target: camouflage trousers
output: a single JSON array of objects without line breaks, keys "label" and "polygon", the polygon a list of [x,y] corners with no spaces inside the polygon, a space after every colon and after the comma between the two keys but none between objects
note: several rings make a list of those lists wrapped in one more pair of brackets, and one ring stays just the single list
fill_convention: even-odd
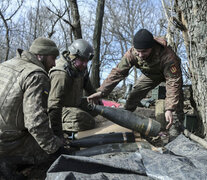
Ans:
[{"label": "camouflage trousers", "polygon": [[62,113],[62,125],[63,131],[67,131],[74,132],[82,131],[92,129],[95,127],[95,120],[92,115],[91,115],[87,112],[75,107],[64,107]]},{"label": "camouflage trousers", "polygon": [[35,140],[31,135],[27,135],[29,136],[24,137],[23,143],[19,145],[12,149],[7,146],[7,143],[0,143],[0,158],[8,159],[14,164],[40,164],[45,162],[49,160],[49,155],[41,149],[37,142]]},{"label": "camouflage trousers", "polygon": [[153,89],[162,82],[164,82],[164,81],[163,77],[159,76],[160,77],[153,77],[153,79],[148,77],[143,74],[141,76],[135,84],[132,89],[126,101],[125,108],[126,110],[133,111],[135,110],[137,106],[142,106],[140,102],[143,98],[145,98],[149,91]]},{"label": "camouflage trousers", "polygon": [[[158,76],[148,77],[143,74],[141,76],[135,84],[132,89],[132,90],[129,95],[126,102],[125,107],[126,110],[133,111],[135,110],[137,106],[142,106],[140,102],[143,98],[145,98],[149,91],[153,89],[160,84],[160,83],[165,81],[163,77],[162,76]],[[184,117],[183,110],[183,97],[182,93],[181,93],[179,106],[176,112],[173,112],[173,124],[169,130],[169,134],[172,140],[181,132],[183,123],[183,115]]]},{"label": "camouflage trousers", "polygon": [[[30,173],[34,174],[35,176],[37,172],[37,176],[38,178],[38,173],[45,175],[48,169],[55,160],[56,160],[57,156],[49,155],[40,148],[40,147],[31,135],[27,137],[25,137],[25,141],[20,145],[16,146],[15,148],[9,149],[8,148],[7,144],[1,144],[0,142],[0,179],[26,179],[26,175],[30,177]],[[31,166],[31,169],[25,174],[23,173],[25,168],[30,168]],[[33,169],[34,167],[34,172],[32,173]],[[40,179],[35,177],[34,179]]]}]

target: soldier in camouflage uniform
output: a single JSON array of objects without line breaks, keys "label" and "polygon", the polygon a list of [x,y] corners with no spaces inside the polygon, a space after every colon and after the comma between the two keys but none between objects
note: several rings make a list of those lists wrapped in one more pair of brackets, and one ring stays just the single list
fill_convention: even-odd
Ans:
[{"label": "soldier in camouflage uniform", "polygon": [[166,120],[168,124],[165,129],[170,129],[169,132],[172,141],[180,132],[181,124],[183,112],[182,97],[182,74],[180,64],[180,59],[167,44],[165,40],[161,38],[153,38],[153,35],[149,31],[145,29],[140,29],[135,35],[133,39],[133,47],[128,50],[121,60],[121,61],[111,72],[98,90],[98,92],[88,97],[88,101],[93,101],[96,99],[104,97],[108,95],[118,83],[122,80],[127,76],[130,69],[134,66],[139,69],[140,69],[143,74],[141,76],[135,84],[130,94],[127,99],[125,106],[126,110],[134,111],[136,107],[140,105],[140,100],[146,97],[147,93],[158,85],[162,82],[166,82],[165,116]]},{"label": "soldier in camouflage uniform", "polygon": [[62,130],[68,133],[86,130],[94,128],[95,124],[95,121],[92,115],[91,115],[85,111],[80,109],[81,99],[83,96],[83,90],[85,90],[89,95],[96,92],[95,91],[91,84],[88,73],[87,69],[87,65],[88,61],[92,59],[93,55],[93,49],[91,45],[86,41],[82,39],[78,39],[73,42],[69,47],[69,51],[65,51],[61,54],[61,58],[56,61],[56,67],[52,68],[50,72],[51,84],[51,89],[49,95],[49,99],[48,103],[50,120],[52,124],[52,127],[56,135],[62,136]]},{"label": "soldier in camouflage uniform", "polygon": [[[13,163],[29,163],[34,164],[43,162],[52,156],[56,157],[61,154],[60,151],[63,147],[63,143],[60,138],[54,135],[53,131],[49,126],[49,120],[47,112],[47,104],[48,94],[50,87],[50,81],[48,76],[48,72],[51,67],[55,65],[55,60],[59,53],[59,51],[55,43],[51,40],[46,38],[40,37],[35,40],[30,47],[29,51],[25,51],[18,49],[16,57],[0,64],[0,83],[1,81],[0,91],[0,158],[5,159],[10,159],[16,157],[20,158]],[[20,160],[25,162],[17,162]]]}]

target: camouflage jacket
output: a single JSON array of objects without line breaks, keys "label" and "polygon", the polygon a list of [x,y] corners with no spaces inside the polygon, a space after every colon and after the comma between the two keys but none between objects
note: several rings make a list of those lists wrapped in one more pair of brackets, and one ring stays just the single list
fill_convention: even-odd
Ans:
[{"label": "camouflage jacket", "polygon": [[[65,107],[79,107],[81,102],[81,99],[83,95],[83,90],[85,90],[87,94],[88,95],[89,95],[95,92],[95,91],[91,84],[87,69],[86,71],[82,73],[78,72],[71,66],[69,57],[69,53],[68,51],[64,51],[61,55],[60,59],[56,60],[56,66],[50,70],[51,88],[49,95],[48,104],[50,119],[52,124],[53,130],[57,133],[55,134],[59,135],[58,132],[60,129],[61,118],[62,108]],[[59,121],[59,125],[57,124]]]},{"label": "camouflage jacket", "polygon": [[61,146],[61,142],[59,138],[55,136],[52,130],[49,126],[49,119],[47,113],[47,104],[48,94],[50,86],[49,78],[42,64],[32,53],[19,50],[16,57],[1,64],[0,65],[0,83],[1,81],[0,91],[0,154],[6,153],[10,151],[15,151],[16,148],[24,144],[28,136],[32,136],[44,151],[49,154],[54,153]]},{"label": "camouflage jacket", "polygon": [[180,64],[181,63],[180,59],[167,44],[165,40],[161,38],[155,38],[156,43],[153,47],[152,52],[146,61],[141,60],[133,47],[127,51],[125,55],[122,58],[119,64],[114,68],[112,70],[101,86],[98,90],[102,92],[103,97],[109,94],[118,83],[125,78],[128,74],[130,69],[134,66],[142,71],[141,72],[152,79],[159,79],[166,82],[166,91],[165,110],[175,110],[178,106],[180,96],[182,89],[182,74]]}]

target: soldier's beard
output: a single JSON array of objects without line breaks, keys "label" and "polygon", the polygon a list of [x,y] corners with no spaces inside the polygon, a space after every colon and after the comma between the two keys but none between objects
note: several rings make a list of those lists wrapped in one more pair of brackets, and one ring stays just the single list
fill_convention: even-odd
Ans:
[{"label": "soldier's beard", "polygon": [[148,57],[141,57],[139,58],[143,61],[148,61]]},{"label": "soldier's beard", "polygon": [[149,54],[149,55],[142,58],[142,60],[147,61],[145,62],[150,62],[151,60],[151,54]]},{"label": "soldier's beard", "polygon": [[82,61],[76,61],[76,59],[72,61],[72,63],[75,69],[79,72],[84,72],[87,68],[87,64],[83,64]]},{"label": "soldier's beard", "polygon": [[50,72],[48,71],[52,68],[48,66],[47,60],[47,56],[41,56],[41,60],[40,60],[45,68],[46,72]]}]

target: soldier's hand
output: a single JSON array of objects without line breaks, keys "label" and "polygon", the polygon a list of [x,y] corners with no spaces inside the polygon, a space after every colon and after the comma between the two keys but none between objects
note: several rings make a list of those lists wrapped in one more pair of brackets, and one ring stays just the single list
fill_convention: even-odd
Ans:
[{"label": "soldier's hand", "polygon": [[95,104],[99,104],[99,100],[101,97],[101,92],[97,92],[87,97],[87,101],[90,103]]},{"label": "soldier's hand", "polygon": [[172,126],[173,122],[173,118],[172,111],[168,110],[165,112],[165,116],[166,122],[168,122],[168,124],[167,124],[166,129],[168,129]]}]

